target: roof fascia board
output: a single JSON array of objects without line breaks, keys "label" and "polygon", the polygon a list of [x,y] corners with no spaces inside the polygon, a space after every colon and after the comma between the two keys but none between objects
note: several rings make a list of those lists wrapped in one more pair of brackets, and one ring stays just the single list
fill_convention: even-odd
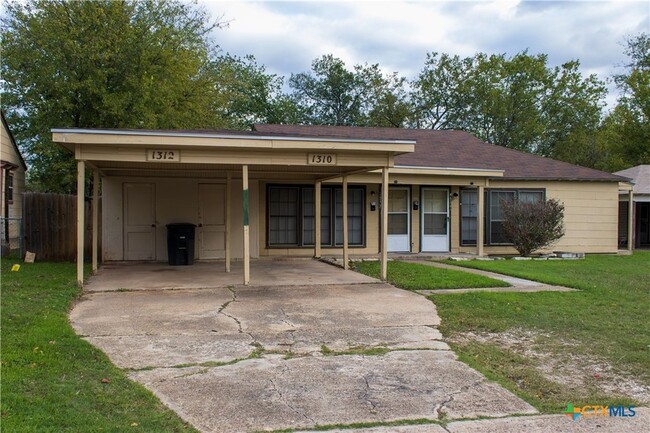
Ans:
[{"label": "roof fascia board", "polygon": [[23,169],[26,171],[29,169],[24,158],[9,126],[4,115],[4,111],[0,110],[0,117],[3,124],[13,146],[20,160]]},{"label": "roof fascia board", "polygon": [[548,181],[571,182],[615,182],[620,183],[620,179],[610,179],[594,178],[590,178],[586,177],[582,178],[569,177],[565,178],[550,177],[546,178],[538,177],[502,177],[504,178],[494,180],[509,181]]},{"label": "roof fascia board", "polygon": [[364,139],[326,138],[291,136],[262,136],[258,135],[206,133],[190,132],[134,131],[79,129],[57,129],[51,129],[51,132],[61,138],[61,142],[70,142],[64,139],[70,134],[79,134],[125,136],[154,137],[173,137],[196,138],[211,138],[232,140],[236,139],[241,140],[280,141],[315,142],[350,143],[393,144],[416,145],[416,140],[386,140]]}]

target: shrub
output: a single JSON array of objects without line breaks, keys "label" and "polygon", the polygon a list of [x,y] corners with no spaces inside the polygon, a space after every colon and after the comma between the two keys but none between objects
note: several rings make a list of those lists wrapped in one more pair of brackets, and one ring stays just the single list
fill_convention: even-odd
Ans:
[{"label": "shrub", "polygon": [[535,251],[551,245],[561,238],[564,234],[564,226],[563,222],[564,212],[564,206],[555,199],[535,202],[501,201],[501,207],[504,218],[503,225],[504,235],[514,246],[521,256],[527,257]]}]

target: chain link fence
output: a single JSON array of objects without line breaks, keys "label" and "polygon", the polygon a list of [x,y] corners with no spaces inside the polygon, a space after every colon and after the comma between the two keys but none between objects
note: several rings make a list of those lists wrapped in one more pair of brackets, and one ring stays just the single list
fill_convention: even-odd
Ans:
[{"label": "chain link fence", "polygon": [[0,217],[0,241],[2,256],[5,257],[9,255],[17,255],[18,257],[22,257],[24,253],[24,239],[22,218],[10,217]]}]

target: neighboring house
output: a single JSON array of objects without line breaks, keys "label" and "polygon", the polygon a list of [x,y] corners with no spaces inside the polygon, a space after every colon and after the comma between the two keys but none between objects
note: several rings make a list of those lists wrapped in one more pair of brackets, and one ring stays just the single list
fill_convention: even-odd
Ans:
[{"label": "neighboring house", "polygon": [[[633,223],[633,240],[632,245],[636,248],[650,248],[650,165],[639,165],[634,167],[619,171],[614,174],[630,178],[634,184],[632,197],[633,209],[632,217]],[[628,245],[629,198],[629,194],[622,192],[619,197],[619,237],[622,245]]]},{"label": "neighboring house", "polygon": [[[252,131],[176,131],[53,129],[53,139],[75,153],[80,169],[89,168],[102,178],[103,261],[142,260],[167,261],[166,224],[187,222],[197,224],[195,255],[198,260],[249,257],[342,255],[376,256],[380,253],[385,268],[385,253],[440,253],[517,254],[502,233],[501,199],[531,201],[554,198],[564,203],[566,235],[551,249],[587,253],[616,253],[618,249],[618,188],[630,187],[624,177],[488,144],[466,132],[381,128],[273,125],[256,125]],[[347,238],[344,234],[344,214],[347,213]],[[382,207],[385,191],[389,190],[386,206]]]},{"label": "neighboring house", "polygon": [[0,134],[0,156],[1,174],[0,178],[2,227],[1,229],[2,237],[1,242],[4,250],[6,248],[13,249],[20,248],[18,244],[20,236],[21,224],[18,219],[22,217],[22,197],[25,187],[25,174],[27,166],[16,143],[3,113],[0,111],[1,122],[2,124]]}]

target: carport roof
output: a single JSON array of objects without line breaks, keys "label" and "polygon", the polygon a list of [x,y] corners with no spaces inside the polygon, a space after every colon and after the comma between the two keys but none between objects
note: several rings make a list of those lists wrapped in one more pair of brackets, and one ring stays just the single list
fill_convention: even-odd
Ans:
[{"label": "carport roof", "polygon": [[[53,140],[75,154],[75,158],[85,162],[105,175],[118,176],[147,176],[217,178],[226,176],[227,172],[235,173],[244,165],[249,166],[251,177],[270,177],[290,174],[301,178],[327,181],[343,174],[351,174],[394,166],[394,156],[414,151],[415,140],[344,137],[308,137],[274,132],[219,130],[161,130],[72,128],[68,129],[52,129]],[[316,157],[331,157],[330,161],[312,160]],[[173,153],[173,157],[158,158],[162,154]]]}]

